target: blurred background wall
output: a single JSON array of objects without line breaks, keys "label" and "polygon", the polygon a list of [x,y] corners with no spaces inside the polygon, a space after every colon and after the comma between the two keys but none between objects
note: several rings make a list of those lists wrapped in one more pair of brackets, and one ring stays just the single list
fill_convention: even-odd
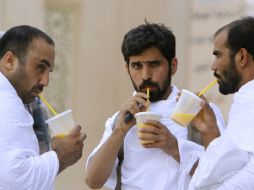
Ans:
[{"label": "blurred background wall", "polygon": [[[252,0],[148,0],[110,0],[104,1],[97,0],[0,0],[0,30],[6,30],[15,25],[26,24],[36,26],[50,34],[56,42],[56,48],[57,52],[54,72],[51,75],[49,87],[43,93],[59,113],[69,108],[73,109],[75,119],[77,123],[81,124],[88,137],[85,142],[84,155],[78,163],[61,173],[56,180],[56,190],[67,190],[71,189],[80,190],[90,189],[84,183],[85,171],[85,162],[89,153],[99,141],[103,133],[105,120],[120,108],[122,101],[130,97],[133,91],[129,78],[125,71],[124,62],[120,49],[122,40],[125,33],[132,28],[144,23],[145,19],[150,22],[162,23],[172,28],[177,40],[177,55],[179,62],[178,70],[172,81],[180,88],[184,88],[194,91],[199,91],[207,85],[213,78],[213,74],[210,68],[213,60],[211,39],[214,32],[223,25],[244,15],[253,15],[254,6]],[[232,97],[228,96],[224,97],[220,95],[216,84],[206,95],[210,101],[215,102],[221,108],[226,119]]]}]

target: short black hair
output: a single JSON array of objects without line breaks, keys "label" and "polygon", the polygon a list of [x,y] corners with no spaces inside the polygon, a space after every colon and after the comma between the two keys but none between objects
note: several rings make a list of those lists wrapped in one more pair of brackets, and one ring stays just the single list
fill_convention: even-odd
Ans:
[{"label": "short black hair", "polygon": [[252,56],[254,60],[254,18],[252,17],[244,17],[242,18],[234,21],[224,26],[218,30],[217,31],[214,36],[216,37],[219,33],[225,30],[228,32],[227,40],[226,45],[230,50],[231,51],[231,55],[235,55],[241,48],[245,48]]},{"label": "short black hair", "polygon": [[127,64],[129,64],[129,57],[135,55],[137,55],[141,53],[148,48],[154,47],[158,48],[168,61],[169,65],[171,61],[175,56],[175,37],[171,30],[169,28],[162,24],[148,23],[146,20],[145,24],[143,24],[131,30],[127,33],[125,35],[122,44],[122,48],[121,46],[122,53]]},{"label": "short black hair", "polygon": [[16,56],[23,62],[26,55],[29,47],[32,42],[33,39],[37,38],[41,38],[43,39],[50,44],[54,46],[54,42],[49,35],[42,31],[37,28],[31,26],[25,25],[19,25],[21,26],[16,26],[11,28],[7,31],[5,33],[0,40],[0,60],[8,50],[9,51],[10,51]]}]

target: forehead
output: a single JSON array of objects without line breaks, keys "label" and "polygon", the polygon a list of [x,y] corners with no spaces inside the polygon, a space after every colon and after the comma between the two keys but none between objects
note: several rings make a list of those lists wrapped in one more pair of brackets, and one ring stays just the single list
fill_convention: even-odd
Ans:
[{"label": "forehead", "polygon": [[222,31],[215,36],[214,41],[214,47],[220,49],[227,48],[227,43],[228,31],[226,30],[224,30]]},{"label": "forehead", "polygon": [[55,50],[54,45],[48,43],[45,39],[41,38],[34,38],[28,48],[26,56],[26,59],[33,59],[37,61],[41,61],[45,60],[45,61],[49,62],[49,63],[53,68],[53,65],[55,57]]},{"label": "forehead", "polygon": [[45,52],[50,52],[54,53],[54,45],[53,45],[49,43],[44,39],[40,37],[38,38],[34,38],[28,48],[28,51],[34,51],[32,50],[36,51]]},{"label": "forehead", "polygon": [[150,47],[152,48],[148,48],[141,52],[140,54],[136,55],[130,56],[130,62],[145,61],[143,62],[151,60],[166,59],[158,48],[154,47]]}]

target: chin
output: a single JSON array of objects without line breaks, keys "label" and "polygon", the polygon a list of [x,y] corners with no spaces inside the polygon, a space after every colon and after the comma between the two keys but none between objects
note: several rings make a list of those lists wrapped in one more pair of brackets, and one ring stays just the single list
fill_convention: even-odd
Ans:
[{"label": "chin", "polygon": [[35,98],[36,97],[32,97],[22,100],[24,104],[28,104],[33,102]]},{"label": "chin", "polygon": [[236,90],[225,89],[223,88],[219,88],[220,93],[224,95],[232,94],[236,92]]}]

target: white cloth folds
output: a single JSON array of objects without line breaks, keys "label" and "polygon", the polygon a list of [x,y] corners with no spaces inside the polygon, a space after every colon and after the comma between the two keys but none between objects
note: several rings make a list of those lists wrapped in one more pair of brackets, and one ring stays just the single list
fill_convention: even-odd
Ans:
[{"label": "white cloth folds", "polygon": [[54,185],[54,181],[59,168],[59,162],[56,153],[52,151],[39,155],[39,151],[38,142],[33,130],[33,119],[18,96],[15,90],[4,75],[0,71],[0,149],[0,190],[52,190]]},{"label": "white cloth folds", "polygon": [[[186,140],[187,138],[187,128],[180,126],[171,120],[170,118],[172,111],[176,104],[176,97],[179,90],[174,86],[170,95],[167,100],[163,100],[151,103],[150,108],[151,111],[162,115],[161,123],[163,123],[173,135],[177,138],[180,156],[180,163],[177,162],[172,156],[167,154],[160,149],[152,148],[145,148],[140,144],[137,133],[137,127],[133,126],[129,131],[125,137],[124,144],[124,159],[122,165],[122,190],[169,190],[167,189],[178,190],[178,180],[180,180],[185,186],[190,179],[189,173],[192,167],[199,157],[203,152],[203,148],[197,144]],[[108,119],[105,126],[105,130],[101,141],[97,147],[93,151],[88,158],[87,163],[112,133],[112,127],[116,114],[114,116]],[[110,176],[105,185],[107,187],[114,189],[116,182],[116,167],[118,162],[117,158],[114,167]],[[221,115],[217,118],[222,118],[221,113],[216,109],[216,115]],[[225,124],[223,120],[218,123],[220,124]]]},{"label": "white cloth folds", "polygon": [[223,134],[218,138],[211,142],[201,159],[198,167],[190,183],[189,190],[254,190],[254,156],[253,158],[254,150],[254,79],[241,87],[239,91],[234,96],[233,102],[229,114],[228,124]]}]

